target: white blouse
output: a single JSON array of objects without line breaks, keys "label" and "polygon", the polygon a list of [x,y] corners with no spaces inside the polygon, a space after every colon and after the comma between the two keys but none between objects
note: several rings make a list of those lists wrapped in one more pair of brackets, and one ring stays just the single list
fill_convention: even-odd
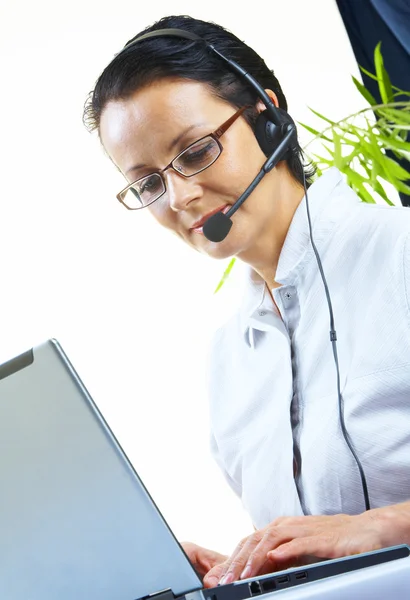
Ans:
[{"label": "white blouse", "polygon": [[[276,279],[282,286],[271,291],[282,316],[277,312],[262,280],[254,272],[250,274],[240,311],[217,331],[211,348],[209,377],[210,395],[211,449],[228,482],[239,496],[257,528],[261,528],[280,515],[359,513],[365,509],[359,470],[342,434],[339,420],[336,371],[329,334],[329,314],[324,288],[310,241],[305,198],[295,213],[280,256]],[[410,208],[364,204],[345,183],[339,171],[332,167],[309,188],[308,195],[314,238],[322,263],[333,304],[346,427],[364,470],[369,490],[371,508],[410,500]]]}]

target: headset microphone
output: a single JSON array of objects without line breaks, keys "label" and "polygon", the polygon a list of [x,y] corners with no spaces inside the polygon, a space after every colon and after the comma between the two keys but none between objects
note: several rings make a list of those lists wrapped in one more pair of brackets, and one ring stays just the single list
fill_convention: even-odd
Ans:
[{"label": "headset microphone", "polygon": [[248,187],[239,198],[226,213],[220,212],[216,213],[206,220],[203,226],[203,233],[207,239],[213,242],[220,242],[224,240],[228,234],[232,226],[232,222],[231,217],[240,207],[253,191],[262,179],[281,159],[288,148],[290,140],[295,134],[295,126],[289,123],[285,125],[286,133],[282,140],[268,159],[264,164],[261,170]]}]

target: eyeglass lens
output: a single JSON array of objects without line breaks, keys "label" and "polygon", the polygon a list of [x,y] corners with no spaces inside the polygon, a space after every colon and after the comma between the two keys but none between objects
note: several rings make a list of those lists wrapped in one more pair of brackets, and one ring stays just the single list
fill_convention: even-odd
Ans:
[{"label": "eyeglass lens", "polygon": [[[207,136],[191,145],[175,158],[171,166],[182,175],[188,177],[192,176],[202,171],[212,165],[220,155],[221,149],[217,141],[212,136]],[[166,190],[163,176],[158,173],[153,173],[136,181],[133,185],[123,193],[122,200],[129,208],[136,209],[147,206],[152,203],[165,193]]]}]

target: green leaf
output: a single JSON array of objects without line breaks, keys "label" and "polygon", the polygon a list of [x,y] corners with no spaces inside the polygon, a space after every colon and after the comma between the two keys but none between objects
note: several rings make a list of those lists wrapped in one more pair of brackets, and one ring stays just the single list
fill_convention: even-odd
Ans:
[{"label": "green leaf", "polygon": [[370,143],[365,139],[361,139],[361,145],[363,149],[363,155],[364,159],[367,162],[371,161],[373,168],[377,168],[380,175],[396,187],[397,180],[390,172],[385,163],[386,156],[381,150],[377,142],[377,137],[371,132],[369,131]]},{"label": "green leaf", "polygon": [[394,204],[389,198],[381,183],[379,182],[378,177],[384,175],[381,171],[377,162],[373,162],[372,167],[371,176],[371,184],[373,188],[387,204],[393,206]]},{"label": "green leaf", "polygon": [[381,183],[377,180],[376,181],[373,186],[375,190],[386,203],[391,206],[394,206],[394,204],[389,198]]},{"label": "green leaf", "polygon": [[410,186],[406,184],[402,181],[398,180],[397,179],[393,185],[399,192],[402,192],[408,195],[410,195]]},{"label": "green leaf", "polygon": [[369,77],[374,80],[378,81],[378,77],[374,74],[368,71],[363,67],[359,65],[359,69]]},{"label": "green leaf", "polygon": [[400,132],[406,140],[409,134],[407,133],[410,129],[410,124],[407,125],[394,123],[390,120],[386,120],[383,118],[378,121],[376,129],[387,134],[388,135],[393,137],[398,136]]},{"label": "green leaf", "polygon": [[378,81],[379,89],[382,100],[384,103],[388,103],[394,100],[392,87],[390,79],[385,68],[381,51],[381,41],[376,46],[374,53],[374,60],[376,73]]},{"label": "green leaf", "polygon": [[323,120],[334,126],[338,125],[333,121],[326,117],[322,115],[321,114],[310,107],[308,107],[310,111]]},{"label": "green leaf", "polygon": [[406,181],[408,178],[410,181],[410,172],[405,169],[400,165],[393,159],[385,155],[386,168],[387,167],[392,175],[398,179]]},{"label": "green leaf", "polygon": [[403,142],[402,138],[398,139],[397,137],[390,136],[386,136],[380,133],[379,138],[385,147],[396,150],[404,154],[410,154],[410,142],[404,141]]},{"label": "green leaf", "polygon": [[398,136],[402,141],[406,141],[408,139],[408,135],[405,130],[396,130],[395,128],[394,133],[394,134],[397,138]]},{"label": "green leaf", "polygon": [[298,120],[298,124],[305,128],[307,130],[314,135],[321,138],[331,142],[332,140],[321,132],[299,121]]},{"label": "green leaf", "polygon": [[373,169],[369,167],[371,163],[370,161],[364,161],[361,154],[360,153],[357,157],[359,163],[366,173],[369,179],[371,179],[373,183],[373,181]]},{"label": "green leaf", "polygon": [[333,130],[334,155],[334,162],[335,166],[339,169],[343,168],[342,159],[342,154],[340,137],[337,134],[335,130]]},{"label": "green leaf", "polygon": [[[410,179],[410,174],[404,169],[394,160],[384,154],[378,145],[376,136],[371,131],[371,148],[375,149],[372,158],[378,162],[382,172],[382,177],[390,183],[399,191],[407,194],[410,193],[410,186],[404,183],[403,180]],[[364,139],[363,144],[366,145],[367,143]]]},{"label": "green leaf", "polygon": [[364,152],[365,157],[367,153],[369,159],[378,161],[383,169],[383,162],[385,158],[385,154],[382,151],[378,143],[378,139],[371,129],[367,132],[369,137],[370,141],[369,143],[364,137],[361,141],[361,146]]},{"label": "green leaf", "polygon": [[366,170],[368,176],[371,181],[373,187],[377,187],[377,178],[381,173],[381,171],[379,165],[376,161],[372,161],[372,166],[371,170],[367,169]]},{"label": "green leaf", "polygon": [[353,148],[350,154],[346,155],[343,159],[343,167],[345,166],[349,166],[360,154],[360,143],[358,143],[352,144],[354,143],[350,144]]},{"label": "green leaf", "polygon": [[363,201],[367,203],[371,203],[376,204],[376,200],[375,199],[369,192],[364,185],[362,185],[357,189],[358,193]]},{"label": "green leaf", "polygon": [[377,102],[373,96],[367,88],[353,76],[352,75],[352,79],[356,87],[361,94],[367,101],[370,105],[375,105],[378,103]]},{"label": "green leaf", "polygon": [[[332,164],[334,161],[334,151],[325,144],[322,144],[322,146],[329,154],[332,158]],[[333,144],[333,141],[332,142]]]},{"label": "green leaf", "polygon": [[410,92],[408,92],[404,91],[399,88],[395,87],[397,86],[392,86],[393,89],[396,90],[393,95],[394,95],[394,99],[397,96],[410,96]]},{"label": "green leaf", "polygon": [[386,108],[378,108],[376,110],[377,114],[382,114],[380,115],[385,116],[390,120],[392,120],[395,124],[406,123],[410,124],[410,111],[402,109]]},{"label": "green leaf", "polygon": [[236,258],[232,258],[229,263],[228,266],[225,270],[222,277],[213,293],[216,294],[222,287],[228,278],[231,271],[236,261]]},{"label": "green leaf", "polygon": [[314,157],[321,163],[328,165],[329,167],[334,166],[333,160],[330,160],[320,156],[316,154],[313,154],[313,158]]},{"label": "green leaf", "polygon": [[352,186],[356,191],[362,200],[367,203],[376,203],[375,199],[372,196],[368,191],[363,184],[366,183],[370,183],[368,180],[355,171],[350,168],[351,167],[346,167],[345,172]]}]

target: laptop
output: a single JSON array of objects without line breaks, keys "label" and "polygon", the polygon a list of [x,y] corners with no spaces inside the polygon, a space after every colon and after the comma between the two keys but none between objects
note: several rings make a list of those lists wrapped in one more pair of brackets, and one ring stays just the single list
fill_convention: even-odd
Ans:
[{"label": "laptop", "polygon": [[[295,594],[345,577],[392,565],[398,570],[395,577],[410,578],[410,547],[403,545],[345,558],[321,562],[205,590],[202,582],[58,342],[50,339],[0,366],[0,598],[6,600],[135,600],[151,598],[155,600],[239,600],[272,593],[296,598]],[[347,591],[351,598],[353,587]]]}]

